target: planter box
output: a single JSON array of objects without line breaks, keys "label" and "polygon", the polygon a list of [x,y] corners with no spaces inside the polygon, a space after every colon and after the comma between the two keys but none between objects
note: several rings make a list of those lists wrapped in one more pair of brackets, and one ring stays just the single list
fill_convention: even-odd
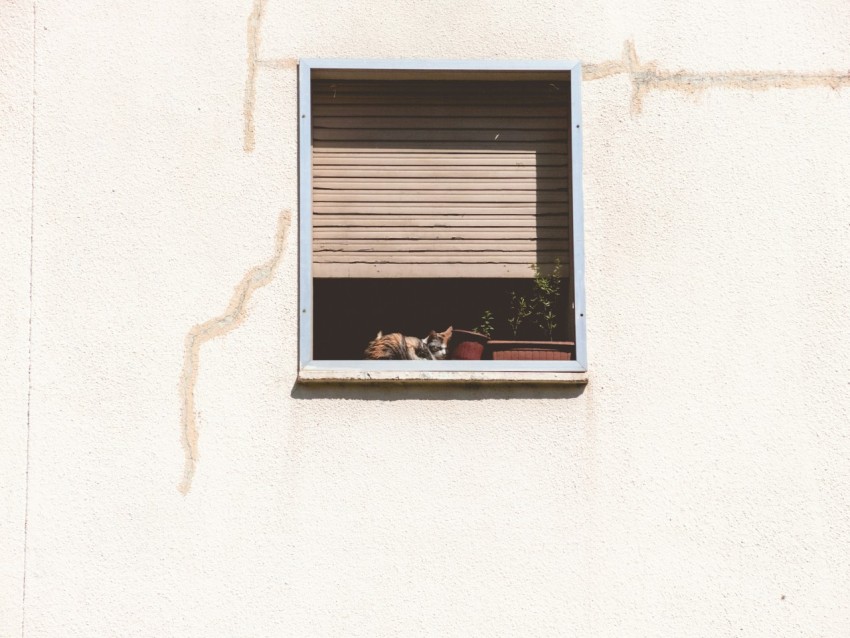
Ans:
[{"label": "planter box", "polygon": [[485,344],[489,341],[487,336],[473,331],[454,329],[449,344],[449,349],[448,358],[456,360],[479,360],[483,358]]},{"label": "planter box", "polygon": [[572,360],[575,347],[575,343],[566,341],[524,341],[502,340],[490,340],[487,344],[488,353],[493,360],[554,360],[559,361]]}]

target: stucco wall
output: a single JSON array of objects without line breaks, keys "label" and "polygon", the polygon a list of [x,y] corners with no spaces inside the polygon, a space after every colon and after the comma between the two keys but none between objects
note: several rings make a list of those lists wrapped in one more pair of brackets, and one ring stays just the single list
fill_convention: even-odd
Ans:
[{"label": "stucco wall", "polygon": [[[0,6],[0,175],[2,294],[0,397],[0,636],[39,636],[290,636],[473,635],[536,636],[842,636],[850,633],[850,180],[850,6],[844,0],[688,3],[653,0],[597,3],[434,1],[50,2],[11,1]],[[336,57],[575,58],[583,60],[589,385],[583,388],[296,387],[296,223],[296,59]],[[187,388],[192,390],[200,456],[191,486],[183,490]]]}]

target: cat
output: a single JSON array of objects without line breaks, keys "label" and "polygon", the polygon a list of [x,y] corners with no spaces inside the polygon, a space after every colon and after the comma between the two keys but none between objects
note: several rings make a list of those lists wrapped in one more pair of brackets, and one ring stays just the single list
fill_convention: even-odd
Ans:
[{"label": "cat", "polygon": [[400,333],[392,333],[384,336],[380,330],[375,339],[369,343],[364,353],[366,359],[389,360],[434,360],[447,358],[447,346],[452,334],[452,326],[439,334],[432,330],[426,338],[421,339],[404,335]]}]

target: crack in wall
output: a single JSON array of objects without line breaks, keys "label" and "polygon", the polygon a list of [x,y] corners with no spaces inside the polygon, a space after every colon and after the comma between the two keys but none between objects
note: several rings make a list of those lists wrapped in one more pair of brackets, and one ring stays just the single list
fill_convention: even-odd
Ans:
[{"label": "crack in wall", "polygon": [[27,617],[26,612],[28,585],[27,573],[28,569],[29,510],[30,486],[33,373],[32,367],[33,359],[34,280],[34,270],[36,187],[36,104],[37,88],[36,84],[37,74],[37,28],[38,24],[37,3],[33,0],[32,7],[32,67],[31,88],[32,92],[31,107],[31,177],[30,190],[31,202],[29,254],[29,287],[28,292],[29,306],[27,348],[27,378],[26,423],[24,497],[23,542],[21,597],[21,634],[22,638],[26,635]]},{"label": "crack in wall", "polygon": [[[623,54],[620,59],[586,64],[583,68],[583,81],[593,81],[620,75],[629,75],[632,86],[630,110],[633,115],[641,114],[645,96],[652,90],[676,91],[693,94],[713,88],[761,91],[772,89],[830,88],[835,90],[850,87],[850,72],[842,73],[831,70],[815,73],[787,71],[756,71],[696,72],[684,70],[666,71],[658,68],[658,63],[654,61],[642,63],[638,58],[634,41],[629,39],[624,43]],[[247,153],[253,151],[255,144],[254,111],[256,96],[256,74],[259,67],[274,69],[292,69],[297,67],[297,60],[290,58],[258,59],[259,34],[265,0],[255,0],[255,8],[249,19],[248,38],[249,60],[245,102],[245,129],[244,148]]]},{"label": "crack in wall", "polygon": [[836,90],[850,86],[850,72],[842,73],[835,71],[808,73],[789,71],[740,71],[718,72],[666,71],[659,69],[657,62],[640,63],[633,40],[626,40],[621,59],[586,65],[583,72],[584,80],[596,80],[623,74],[629,75],[632,85],[630,108],[633,115],[641,113],[644,98],[650,90],[676,91],[693,94],[713,88],[759,91],[774,89],[830,88]]},{"label": "crack in wall", "polygon": [[244,124],[243,147],[245,152],[252,152],[255,147],[255,130],[254,115],[256,96],[256,85],[259,49],[261,41],[261,26],[267,0],[255,0],[247,22],[247,72],[244,103]]},{"label": "crack in wall", "polygon": [[248,303],[255,291],[271,282],[282,258],[291,221],[291,214],[287,211],[280,213],[273,254],[266,262],[249,270],[235,288],[229,304],[223,314],[195,326],[190,330],[185,339],[184,361],[180,386],[182,409],[182,434],[185,457],[184,476],[177,489],[185,495],[189,492],[198,462],[198,428],[195,404],[195,389],[198,377],[200,348],[206,342],[229,333],[243,323],[248,315]]}]

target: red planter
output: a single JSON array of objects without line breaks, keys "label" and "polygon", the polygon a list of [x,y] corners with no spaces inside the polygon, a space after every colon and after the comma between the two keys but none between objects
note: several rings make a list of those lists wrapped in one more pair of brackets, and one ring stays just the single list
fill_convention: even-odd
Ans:
[{"label": "red planter", "polygon": [[488,336],[472,331],[454,329],[449,344],[449,349],[448,358],[456,360],[478,360],[482,359],[484,353],[485,345],[488,341]]},{"label": "red planter", "polygon": [[488,354],[495,360],[548,360],[563,361],[572,359],[575,346],[575,342],[561,341],[522,341],[490,340],[487,345]]}]

